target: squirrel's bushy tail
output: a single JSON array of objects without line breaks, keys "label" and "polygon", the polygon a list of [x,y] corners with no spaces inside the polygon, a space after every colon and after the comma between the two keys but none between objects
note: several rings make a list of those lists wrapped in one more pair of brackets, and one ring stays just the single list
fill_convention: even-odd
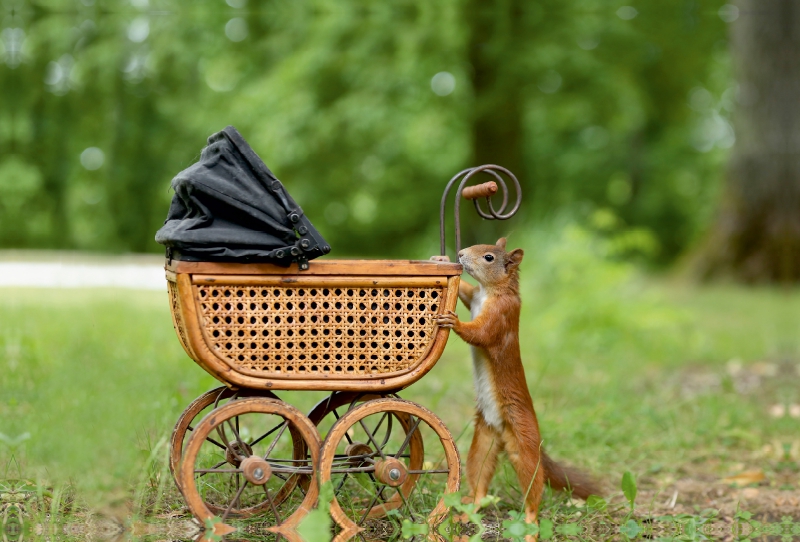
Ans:
[{"label": "squirrel's bushy tail", "polygon": [[552,488],[571,492],[572,496],[586,500],[589,495],[602,495],[602,489],[598,483],[590,476],[585,473],[573,468],[565,467],[560,465],[552,459],[542,450],[541,455],[541,462],[547,481]]}]

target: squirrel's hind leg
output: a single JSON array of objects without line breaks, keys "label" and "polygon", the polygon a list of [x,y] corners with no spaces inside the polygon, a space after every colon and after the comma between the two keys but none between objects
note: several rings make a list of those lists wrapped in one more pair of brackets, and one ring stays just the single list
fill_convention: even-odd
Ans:
[{"label": "squirrel's hind leg", "polygon": [[479,410],[475,416],[475,429],[467,460],[467,476],[471,491],[471,496],[475,504],[479,506],[482,499],[487,496],[490,483],[494,475],[497,463],[498,454],[503,449],[503,441],[501,433],[488,424]]},{"label": "squirrel's hind leg", "polygon": [[525,500],[526,522],[538,522],[538,512],[543,494],[546,477],[544,467],[541,460],[540,445],[539,439],[530,434],[530,429],[518,426],[513,428],[507,423],[502,434],[504,448],[510,461],[516,472]]}]

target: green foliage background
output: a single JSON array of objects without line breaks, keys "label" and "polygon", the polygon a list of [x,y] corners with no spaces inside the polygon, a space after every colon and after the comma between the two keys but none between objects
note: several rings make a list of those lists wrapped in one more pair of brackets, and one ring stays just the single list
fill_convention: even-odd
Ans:
[{"label": "green foliage background", "polygon": [[[170,178],[197,158],[207,136],[229,124],[235,125],[285,184],[332,245],[336,254],[425,257],[436,252],[437,201],[448,178],[481,157],[481,121],[506,122],[508,138],[521,158],[515,167],[524,187],[523,219],[491,229],[468,220],[465,242],[486,241],[489,234],[527,229],[556,213],[587,217],[600,210],[614,221],[643,233],[646,241],[631,247],[658,264],[672,260],[701,235],[713,210],[726,151],[732,143],[727,117],[733,104],[726,26],[718,14],[722,0],[671,0],[649,3],[599,0],[502,1],[487,5],[463,0],[378,2],[349,0],[296,2],[137,0],[3,0],[0,81],[0,246],[91,250],[158,252],[153,236],[167,214]],[[456,81],[451,93],[441,96],[432,90],[433,75],[447,71]],[[102,150],[102,165],[92,171],[81,164],[81,154],[90,146]],[[476,57],[494,67],[491,74],[475,72]]]}]

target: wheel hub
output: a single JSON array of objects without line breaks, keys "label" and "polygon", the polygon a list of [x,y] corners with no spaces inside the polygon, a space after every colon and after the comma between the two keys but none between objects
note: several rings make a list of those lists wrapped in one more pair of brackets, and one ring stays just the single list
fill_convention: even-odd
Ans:
[{"label": "wheel hub", "polygon": [[369,445],[359,442],[354,442],[348,445],[345,450],[346,455],[350,458],[348,462],[350,465],[357,466],[363,464],[366,458],[373,454],[372,449]]},{"label": "wheel hub", "polygon": [[252,456],[252,448],[247,444],[239,441],[235,441],[230,443],[226,450],[226,461],[234,466],[238,467],[243,463],[243,459]]},{"label": "wheel hub", "polygon": [[241,466],[245,479],[249,482],[255,485],[263,485],[267,483],[272,475],[272,471],[269,463],[259,456],[252,455],[241,462]]},{"label": "wheel hub", "polygon": [[395,458],[389,457],[389,458],[376,461],[375,468],[375,473],[376,479],[382,483],[391,487],[399,487],[408,479],[408,471],[406,465],[401,461]]}]

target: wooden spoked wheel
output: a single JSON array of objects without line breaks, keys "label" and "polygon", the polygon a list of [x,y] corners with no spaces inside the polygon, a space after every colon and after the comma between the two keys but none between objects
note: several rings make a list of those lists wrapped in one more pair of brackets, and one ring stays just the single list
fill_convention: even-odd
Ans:
[{"label": "wooden spoked wheel", "polygon": [[[319,463],[320,440],[315,427],[299,410],[279,400],[259,397],[249,397],[232,401],[213,410],[198,423],[186,444],[180,466],[180,479],[185,500],[192,514],[202,521],[218,515],[224,521],[230,517],[246,517],[262,512],[276,525],[295,525],[315,503],[318,495],[315,468]],[[295,442],[304,441],[308,456],[298,460],[294,459]],[[297,476],[309,476],[305,489],[297,484]]]},{"label": "wooden spoked wheel", "polygon": [[[351,392],[335,392],[317,403],[308,414],[308,418],[316,427],[321,440],[324,440],[334,424],[338,421],[345,412],[362,402],[386,397],[382,394]],[[295,458],[309,457],[304,442],[298,440],[295,447]],[[308,482],[307,478],[300,476],[299,483],[304,484]]]},{"label": "wooden spoked wheel", "polygon": [[224,385],[206,392],[194,400],[182,413],[173,430],[170,441],[169,469],[178,488],[182,488],[179,478],[180,471],[179,467],[183,449],[196,424],[213,409],[223,404],[233,397],[241,397],[258,396],[279,399],[272,392],[265,390],[256,390],[250,389],[232,390]]},{"label": "wooden spoked wheel", "polygon": [[414,403],[394,398],[383,398],[365,402],[344,413],[331,429],[322,447],[319,471],[320,483],[331,482],[338,496],[331,506],[332,516],[344,530],[350,532],[364,528],[370,520],[387,516],[434,524],[444,519],[447,509],[440,495],[457,491],[460,483],[460,465],[458,452],[451,435],[441,420],[430,411]]}]

